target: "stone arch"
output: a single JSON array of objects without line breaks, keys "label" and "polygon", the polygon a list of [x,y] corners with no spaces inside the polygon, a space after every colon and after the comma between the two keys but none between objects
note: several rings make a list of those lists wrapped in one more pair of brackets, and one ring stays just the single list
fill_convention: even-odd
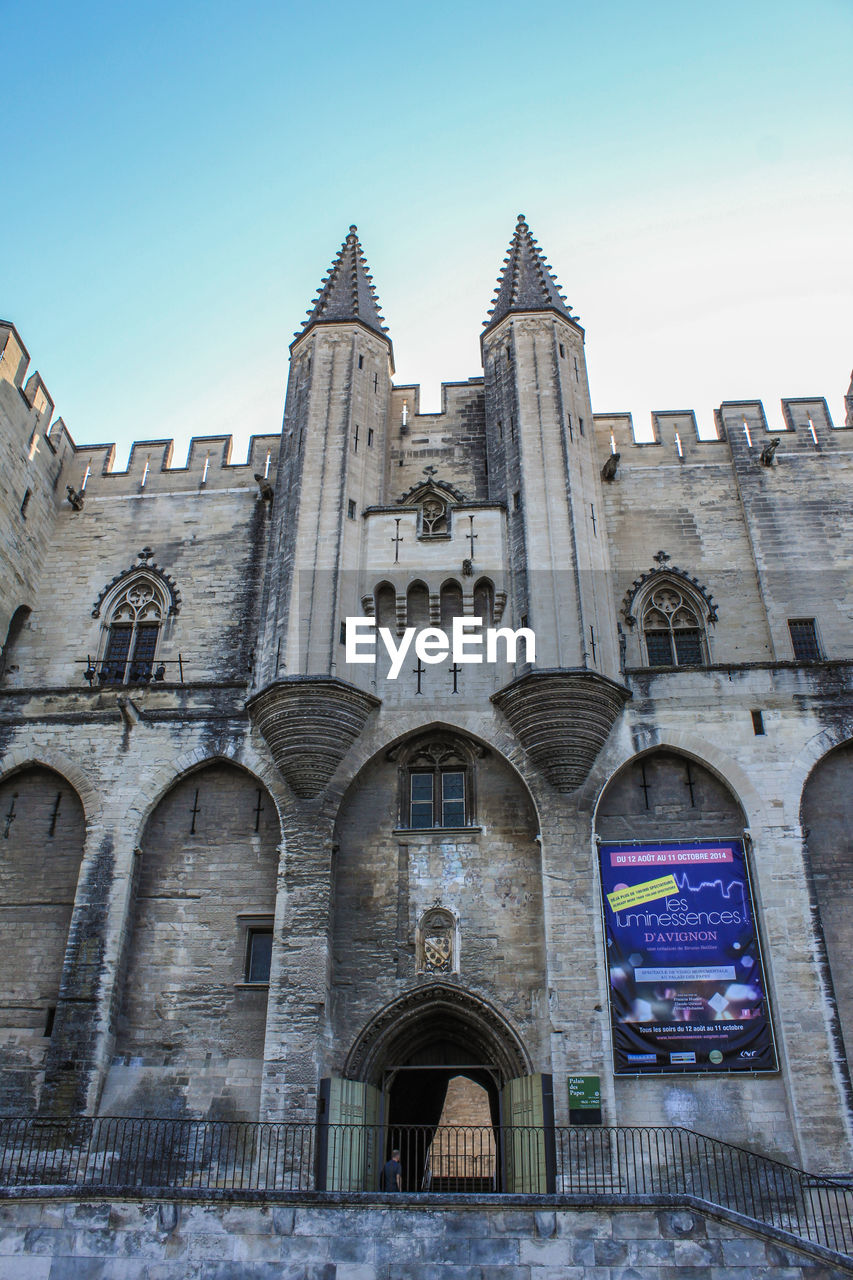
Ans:
[{"label": "stone arch", "polygon": [[697,839],[739,835],[747,824],[742,805],[733,788],[697,755],[663,744],[658,744],[630,757],[613,772],[600,792],[595,811],[595,832],[605,840],[664,839],[677,833],[681,838]]},{"label": "stone arch", "polygon": [[426,583],[420,579],[416,579],[409,584],[406,594],[406,625],[422,628],[430,626],[430,600],[429,589]]},{"label": "stone arch", "polygon": [[[539,775],[520,743],[510,729],[499,722],[489,726],[490,736],[485,736],[482,713],[475,708],[461,706],[452,718],[430,720],[427,716],[432,708],[401,704],[395,711],[395,727],[397,731],[391,739],[387,738],[388,726],[380,717],[369,718],[362,733],[355,741],[331,780],[323,797],[323,812],[333,820],[350,789],[366,766],[417,735],[445,731],[457,734],[503,761],[525,790],[537,814],[537,830],[541,828],[541,815],[548,802],[548,795]],[[586,803],[591,810],[594,800],[591,793]]]},{"label": "stone arch", "polygon": [[450,578],[442,583],[440,590],[440,626],[445,629],[452,625],[453,618],[463,616],[463,594],[462,587],[456,579]]},{"label": "stone arch", "polygon": [[86,819],[87,829],[102,816],[103,804],[101,796],[89,778],[73,760],[56,750],[39,747],[35,750],[15,749],[0,760],[0,785],[10,775],[26,768],[44,768],[62,776],[76,794],[83,808]]},{"label": "stone arch", "polygon": [[[339,1047],[350,1043],[379,1001],[392,1002],[417,979],[417,925],[431,907],[441,907],[457,921],[463,942],[459,948],[460,982],[483,1000],[500,1005],[537,1050],[547,1040],[541,996],[547,982],[542,866],[537,809],[525,782],[505,756],[452,725],[436,722],[401,735],[369,758],[349,784],[337,811],[334,830],[335,853],[332,922],[332,1036]],[[455,758],[470,771],[473,822],[410,826],[401,807],[406,787],[399,771],[420,768],[420,746],[447,741]]]},{"label": "stone arch", "polygon": [[59,992],[86,836],[86,817],[79,795],[63,774],[38,762],[29,761],[7,771],[0,782],[0,927],[3,941],[0,954],[0,1108],[7,1114],[26,1113],[35,1105],[40,1073],[47,1054]]},{"label": "stone arch", "polygon": [[9,665],[9,659],[32,611],[29,605],[20,605],[14,611],[10,620],[5,641],[0,648],[0,679],[3,676]]},{"label": "stone arch", "polygon": [[344,1073],[346,1077],[378,1084],[385,1069],[423,1055],[438,1035],[447,1043],[470,1055],[468,1060],[494,1066],[500,1074],[502,1082],[532,1072],[532,1061],[521,1036],[509,1020],[490,1002],[456,984],[433,982],[413,988],[387,1004],[371,1018],[355,1039],[346,1058]]},{"label": "stone arch", "polygon": [[277,769],[252,749],[250,743],[243,741],[236,747],[231,743],[218,743],[211,749],[196,748],[159,767],[149,778],[148,784],[137,792],[124,811],[128,815],[127,828],[137,833],[137,843],[150,816],[166,795],[177,783],[191,773],[213,763],[227,762],[242,770],[265,787],[274,802],[281,825],[286,798],[283,781]]},{"label": "stone arch", "polygon": [[847,721],[828,727],[807,741],[792,763],[787,782],[784,788],[784,796],[786,803],[785,816],[787,821],[796,822],[800,820],[802,808],[802,795],[810,777],[819,763],[835,748],[843,745],[853,738],[853,716]]},{"label": "stone arch", "polygon": [[766,825],[768,818],[765,802],[747,774],[739,764],[712,744],[683,732],[655,733],[648,733],[646,742],[630,753],[619,751],[615,758],[608,752],[598,761],[585,790],[590,797],[594,830],[601,801],[611,782],[625,766],[656,751],[668,751],[687,758],[710,772],[737,800],[743,812],[745,827],[754,829]]},{"label": "stone arch", "polygon": [[373,595],[375,616],[377,627],[384,626],[395,630],[397,625],[396,608],[397,596],[396,589],[390,581],[384,580],[376,585]]},{"label": "stone arch", "polygon": [[258,976],[254,962],[262,950],[267,958],[275,914],[281,824],[277,805],[266,786],[238,760],[209,758],[184,760],[187,766],[149,809],[135,860],[123,970],[125,975],[116,1028],[115,1058],[105,1087],[101,1110],[109,1114],[192,1114],[222,1118],[255,1118],[258,1109],[266,1018],[268,975]]},{"label": "stone arch", "polygon": [[853,737],[834,745],[819,758],[808,774],[801,796],[801,821],[809,885],[824,962],[828,970],[837,1016],[836,1033],[846,1046],[848,1066],[853,1045],[853,993],[848,977],[850,956],[853,951],[853,794]]},{"label": "stone arch", "polygon": [[140,552],[141,563],[130,566],[117,574],[101,589],[92,611],[92,618],[98,618],[104,613],[108,616],[115,601],[121,593],[130,583],[138,581],[149,583],[162,600],[169,617],[176,614],[180,611],[181,597],[174,581],[168,573],[148,558],[144,558]]},{"label": "stone arch", "polygon": [[492,626],[495,620],[495,587],[491,579],[487,577],[481,577],[476,583],[473,590],[473,606],[474,616],[481,617],[484,628]]}]

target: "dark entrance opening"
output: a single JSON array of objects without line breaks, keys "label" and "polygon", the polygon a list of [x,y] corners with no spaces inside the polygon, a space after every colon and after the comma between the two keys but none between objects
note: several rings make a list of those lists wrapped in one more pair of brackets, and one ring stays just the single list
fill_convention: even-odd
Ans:
[{"label": "dark entrance opening", "polygon": [[[432,1190],[477,1192],[498,1190],[497,1138],[500,1121],[500,1073],[496,1067],[460,1062],[460,1046],[440,1043],[415,1056],[436,1061],[422,1061],[385,1069],[383,1087],[386,1122],[386,1161],[394,1149],[399,1149],[404,1191]],[[451,1110],[446,1111],[450,1082],[454,1082]],[[471,1082],[475,1090],[459,1088],[459,1082]]]},{"label": "dark entrance opening", "polygon": [[[400,1148],[404,1191],[497,1191],[504,1174],[501,1148],[501,1099],[510,1083],[531,1075],[531,1062],[518,1036],[497,1011],[484,1000],[456,986],[437,981],[410,992],[380,1011],[353,1045],[345,1066],[344,1076],[372,1091],[382,1131],[380,1168],[395,1148]],[[467,1124],[464,1099],[443,1115],[449,1085],[455,1078],[467,1083],[472,1092],[484,1091]]]}]

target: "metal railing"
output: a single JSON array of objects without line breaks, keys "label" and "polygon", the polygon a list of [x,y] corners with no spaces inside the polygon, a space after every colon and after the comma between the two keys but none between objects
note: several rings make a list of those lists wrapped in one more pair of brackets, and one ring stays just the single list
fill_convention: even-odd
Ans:
[{"label": "metal railing", "polygon": [[75,659],[76,666],[83,666],[82,678],[90,687],[134,685],[166,682],[185,683],[184,657],[180,653],[176,659],[137,658],[129,656],[110,659],[93,659],[87,655],[86,659]]},{"label": "metal railing", "polygon": [[853,1189],[829,1177],[819,1176],[683,1128],[573,1127],[548,1130],[521,1127],[316,1125],[269,1122],[218,1122],[105,1117],[56,1120],[0,1118],[0,1189],[54,1188],[55,1192],[160,1194],[190,1192],[258,1193],[266,1196],[320,1190],[348,1193],[381,1190],[381,1173],[394,1148],[400,1151],[402,1191],[444,1194],[497,1192],[555,1198],[579,1195],[607,1201],[614,1197],[661,1199],[667,1204],[689,1196],[734,1212],[840,1254],[853,1256]]}]

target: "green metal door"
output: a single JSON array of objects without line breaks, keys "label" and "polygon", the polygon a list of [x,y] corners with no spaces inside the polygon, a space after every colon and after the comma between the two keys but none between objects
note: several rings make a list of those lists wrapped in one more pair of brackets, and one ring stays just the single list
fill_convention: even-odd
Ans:
[{"label": "green metal door", "polygon": [[556,1181],[556,1159],[552,1076],[539,1073],[510,1080],[501,1091],[501,1122],[503,1190],[509,1193],[524,1194],[554,1194]]},{"label": "green metal door", "polygon": [[332,1077],[321,1080],[319,1102],[316,1185],[318,1190],[343,1191],[377,1190],[381,1154],[382,1095],[380,1090],[367,1083]]}]

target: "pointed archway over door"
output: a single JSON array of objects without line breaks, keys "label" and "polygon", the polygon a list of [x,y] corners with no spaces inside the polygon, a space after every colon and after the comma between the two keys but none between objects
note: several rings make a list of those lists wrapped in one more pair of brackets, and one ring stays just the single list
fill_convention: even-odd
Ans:
[{"label": "pointed archway over door", "polygon": [[[553,1189],[553,1097],[550,1077],[533,1073],[531,1060],[517,1032],[490,1003],[452,983],[430,982],[413,989],[381,1010],[360,1033],[347,1058],[344,1079],[322,1082],[321,1149],[324,1153],[322,1174],[327,1190],[345,1180],[350,1189],[355,1181],[365,1189],[375,1189],[378,1172],[392,1145],[410,1146],[403,1154],[405,1189],[422,1190],[432,1137],[440,1117],[449,1079],[460,1074],[483,1086],[488,1092],[493,1129],[502,1136],[495,1178],[506,1190],[540,1192]],[[343,1126],[375,1127],[373,1139]]]}]

